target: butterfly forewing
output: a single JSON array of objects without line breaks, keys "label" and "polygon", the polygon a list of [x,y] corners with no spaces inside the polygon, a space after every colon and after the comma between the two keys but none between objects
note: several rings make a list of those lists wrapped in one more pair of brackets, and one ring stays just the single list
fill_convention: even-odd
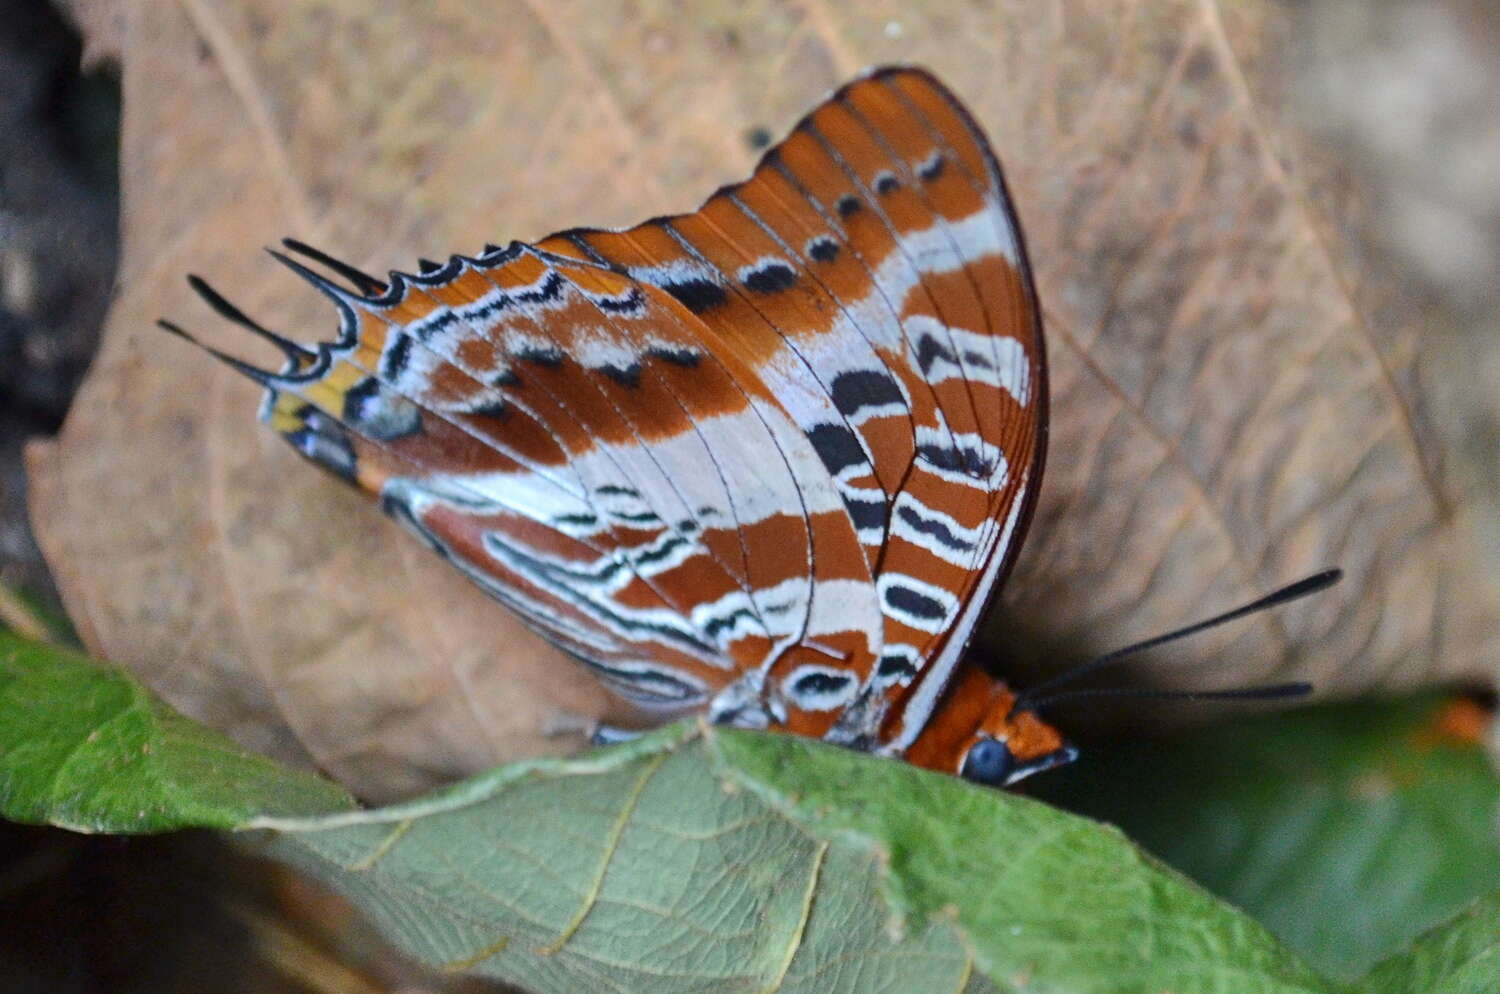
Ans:
[{"label": "butterfly forewing", "polygon": [[808,115],[745,182],[719,190],[695,213],[657,219],[624,231],[577,230],[451,262],[417,277],[395,274],[384,294],[359,295],[304,270],[341,308],[340,336],[267,377],[269,420],[305,453],[377,494],[386,508],[486,590],[633,700],[670,712],[706,707],[714,720],[786,730],[899,753],[921,729],[1018,546],[1041,471],[1046,397],[1042,336],[1018,228],[992,153],[967,114],[933,78],[915,69],[881,70],[845,87]]}]

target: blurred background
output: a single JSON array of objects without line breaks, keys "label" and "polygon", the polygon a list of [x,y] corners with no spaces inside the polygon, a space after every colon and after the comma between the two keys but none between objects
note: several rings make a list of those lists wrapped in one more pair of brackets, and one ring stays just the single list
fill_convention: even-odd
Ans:
[{"label": "blurred background", "polygon": [[0,576],[9,586],[34,592],[58,607],[43,560],[28,527],[21,449],[27,438],[55,433],[92,355],[110,297],[118,251],[118,166],[120,95],[118,67],[105,59],[84,63],[82,39],[64,11],[39,0],[8,0],[0,6],[0,125],[6,138],[0,148],[0,516]]},{"label": "blurred background", "polygon": [[[1314,138],[1318,156],[1353,199],[1336,214],[1362,230],[1352,242],[1371,254],[1370,270],[1407,274],[1400,305],[1421,313],[1425,332],[1446,339],[1445,360],[1468,376],[1431,375],[1423,390],[1445,413],[1444,433],[1462,465],[1448,468],[1476,487],[1500,493],[1500,405],[1455,383],[1500,384],[1500,329],[1496,309],[1500,272],[1500,7],[1486,1],[1370,2],[1363,0],[1283,0],[1279,10],[1294,76],[1281,82],[1291,119]],[[105,1],[0,0],[0,360],[0,622],[23,632],[61,606],[28,524],[22,449],[28,439],[56,433],[96,345],[115,277],[120,225],[118,166],[120,130],[119,8]],[[141,840],[95,840],[42,829],[0,828],[0,988],[20,992],[482,990],[482,986],[432,977],[385,948],[339,900],[208,835]],[[745,139],[753,145],[787,125],[778,118]],[[791,3],[776,16],[814,16],[817,9]]]}]

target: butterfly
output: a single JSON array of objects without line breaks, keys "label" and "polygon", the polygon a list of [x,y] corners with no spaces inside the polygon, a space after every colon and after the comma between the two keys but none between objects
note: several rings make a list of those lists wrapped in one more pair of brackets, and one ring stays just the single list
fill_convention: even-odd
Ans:
[{"label": "butterfly", "polygon": [[1019,222],[997,158],[973,116],[936,78],[917,67],[877,68],[835,91],[765,153],[748,180],[719,189],[692,213],[656,218],[626,230],[574,229],[376,278],[293,239],[273,255],[331,300],[340,321],[333,339],[305,346],[256,323],[195,276],[191,284],[221,314],[275,344],[286,359],[274,372],[213,352],[266,389],[261,417],[305,457],[361,488],[436,553],[633,704],[663,719],[701,711],[714,723],[804,735],[1001,786],[1074,759],[1076,751],[1027,701],[966,654],[977,625],[1013,566],[1038,496],[1047,442],[1047,368],[1041,314]]}]

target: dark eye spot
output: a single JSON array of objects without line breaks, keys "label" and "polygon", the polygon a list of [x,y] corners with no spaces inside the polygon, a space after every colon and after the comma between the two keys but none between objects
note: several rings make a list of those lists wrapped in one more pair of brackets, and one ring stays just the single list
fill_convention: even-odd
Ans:
[{"label": "dark eye spot", "polygon": [[900,182],[891,172],[882,172],[876,176],[874,186],[878,194],[889,194],[900,188]]},{"label": "dark eye spot", "polygon": [[863,205],[859,198],[853,194],[845,194],[839,198],[836,204],[836,209],[841,217],[848,217],[859,211]]}]

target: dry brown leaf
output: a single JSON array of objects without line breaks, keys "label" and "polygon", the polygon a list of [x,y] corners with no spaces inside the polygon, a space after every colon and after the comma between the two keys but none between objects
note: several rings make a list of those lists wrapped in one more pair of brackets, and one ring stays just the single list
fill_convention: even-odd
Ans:
[{"label": "dry brown leaf", "polygon": [[[1350,575],[1338,591],[1194,644],[1152,670],[1163,684],[1196,686],[1303,675],[1335,694],[1491,676],[1498,598],[1473,540],[1474,503],[1451,491],[1422,390],[1426,351],[1409,309],[1382,307],[1336,210],[1337,174],[1305,166],[1307,143],[1283,121],[1284,23],[1255,3],[1009,3],[1000,7],[801,3],[700,6],[566,2],[375,4],[183,1],[129,4],[125,34],[125,263],[104,349],[59,441],[33,457],[35,522],[71,609],[94,652],[129,665],[177,705],[258,748],[317,763],[369,797],[388,797],[522,753],[573,747],[577,739],[545,734],[559,715],[596,716],[608,703],[592,682],[339,484],[306,466],[254,420],[255,390],[150,325],[165,314],[241,351],[246,347],[187,294],[182,274],[199,271],[272,326],[322,338],[334,320],[318,298],[253,250],[291,233],[375,271],[576,224],[619,224],[691,205],[751,164],[750,130],[785,128],[825,91],[868,63],[925,63],[971,103],[1006,162],[1039,274],[1053,365],[1052,438],[1042,503],[1007,599],[1007,616],[1071,649],[1103,648],[1195,618],[1328,563]],[[1002,631],[989,640],[1000,654],[1017,651]]]}]

